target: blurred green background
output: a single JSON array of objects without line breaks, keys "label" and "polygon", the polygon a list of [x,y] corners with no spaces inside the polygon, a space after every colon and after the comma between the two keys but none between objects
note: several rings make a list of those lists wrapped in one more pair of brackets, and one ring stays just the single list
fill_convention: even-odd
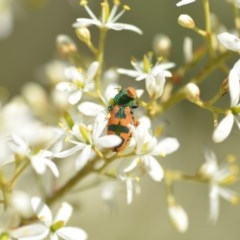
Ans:
[{"label": "blurred green background", "polygon": [[[167,209],[163,184],[154,182],[147,176],[141,180],[142,193],[135,197],[132,205],[127,206],[123,190],[119,195],[116,211],[112,212],[106,210],[101,199],[101,191],[99,187],[83,192],[78,195],[80,207],[72,221],[87,231],[91,240],[200,240],[204,239],[213,240],[239,240],[240,230],[240,211],[239,206],[233,207],[228,203],[221,201],[220,217],[216,225],[210,224],[208,220],[208,187],[200,184],[182,183],[176,184],[176,195],[179,202],[185,209],[189,215],[190,223],[189,229],[184,235],[175,231],[168,218]],[[72,24],[76,18],[86,16],[84,9],[78,6],[78,1],[56,0],[47,0],[42,6],[40,1],[23,0],[19,11],[15,3],[14,12],[14,28],[12,33],[8,38],[0,40],[0,85],[7,87],[11,96],[18,94],[23,84],[30,81],[39,81],[38,74],[42,66],[57,56],[55,48],[55,39],[58,34],[67,34],[77,41]],[[140,59],[147,51],[152,50],[152,41],[154,36],[159,33],[167,34],[171,39],[173,44],[170,59],[178,65],[183,61],[182,46],[184,36],[188,35],[194,38],[194,49],[204,42],[189,30],[183,29],[177,24],[177,17],[182,13],[190,14],[199,26],[203,26],[202,8],[201,1],[179,8],[175,6],[177,0],[126,0],[125,3],[131,7],[131,11],[127,13],[121,18],[121,22],[135,24],[143,30],[144,35],[140,36],[131,32],[109,32],[106,53],[106,67],[114,66],[130,68],[130,58],[134,56]],[[191,104],[185,102],[176,106],[163,115],[162,119],[168,122],[168,132],[179,139],[181,146],[177,152],[160,161],[163,166],[185,171],[192,174],[204,162],[203,149],[205,144],[209,145],[216,153],[221,162],[229,152],[239,157],[239,133],[235,127],[233,133],[223,144],[213,144],[211,140],[212,128],[212,117],[210,113],[199,109]],[[212,10],[230,30],[233,24],[230,6],[223,0],[211,0]],[[211,75],[212,79],[211,85],[206,82],[200,87],[204,97],[213,95],[223,79],[217,75]],[[92,9],[98,12],[100,1],[90,1],[89,2]],[[89,53],[82,44],[78,43],[80,54],[85,57]],[[92,27],[91,31],[95,32],[96,28]],[[235,189],[239,191],[239,185]],[[224,101],[228,102],[227,96]],[[39,2],[39,6],[34,5]]]}]

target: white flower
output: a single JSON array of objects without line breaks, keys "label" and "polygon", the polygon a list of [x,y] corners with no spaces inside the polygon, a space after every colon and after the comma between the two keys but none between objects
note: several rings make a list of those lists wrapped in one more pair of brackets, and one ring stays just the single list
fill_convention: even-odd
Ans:
[{"label": "white flower", "polygon": [[67,222],[68,222],[70,217],[72,214],[72,206],[66,202],[62,203],[62,204],[57,214],[53,220],[53,217],[51,211],[47,205],[38,197],[32,197],[31,202],[34,213],[37,215],[38,219],[42,222],[44,227],[50,235],[50,239],[53,240],[59,240],[59,238],[69,240],[83,240],[87,239],[87,235],[85,231],[80,228],[76,227],[66,227]]},{"label": "white flower", "polygon": [[233,162],[229,162],[222,166],[218,166],[217,160],[216,156],[213,151],[209,150],[205,150],[205,158],[206,162],[202,166],[199,173],[205,178],[209,181],[210,190],[209,194],[210,202],[210,220],[215,223],[219,214],[219,196],[230,202],[234,204],[238,203],[238,198],[237,194],[233,191],[225,187],[236,182],[238,178],[238,169],[237,165]]},{"label": "white flower", "polygon": [[89,14],[90,18],[78,18],[76,22],[73,25],[73,27],[78,28],[94,25],[100,28],[107,29],[117,30],[118,31],[123,30],[127,30],[135,32],[142,35],[142,31],[140,29],[133,25],[124,23],[117,23],[116,21],[123,15],[126,10],[130,10],[128,6],[124,5],[122,11],[121,10],[118,14],[118,8],[120,4],[119,1],[114,1],[114,4],[110,12],[109,5],[107,0],[103,1],[101,5],[102,7],[102,13],[99,21],[99,19],[98,19],[89,7],[87,2],[86,0],[82,0],[81,3],[87,12]]},{"label": "white flower", "polygon": [[147,55],[145,55],[143,61],[141,62],[132,61],[131,63],[135,70],[123,69],[121,68],[117,69],[118,73],[122,74],[127,75],[136,79],[136,81],[140,81],[145,79],[145,85],[150,97],[158,98],[162,95],[164,88],[166,77],[170,77],[172,76],[171,72],[165,70],[173,67],[176,65],[173,63],[160,63],[158,60],[153,67],[152,64],[152,59],[150,54]]},{"label": "white flower", "polygon": [[[125,167],[120,166],[121,172],[130,173],[135,171],[135,169],[140,169],[140,172],[147,172],[153,180],[158,181],[158,182],[162,180],[164,174],[163,170],[161,166],[155,157],[161,156],[165,156],[177,150],[179,146],[179,142],[174,138],[168,137],[158,141],[156,137],[152,136],[149,132],[150,122],[148,118],[142,118],[138,127],[136,128],[132,128],[133,133],[133,137],[135,141],[135,147],[134,151],[135,155],[123,160],[121,164],[127,164],[127,166]],[[131,162],[128,164],[129,160]]]},{"label": "white flower", "polygon": [[197,1],[195,0],[182,0],[175,5],[179,7],[190,3]]},{"label": "white flower", "polygon": [[229,135],[233,127],[235,121],[237,125],[240,130],[240,114],[239,116],[240,110],[239,100],[240,96],[240,60],[238,60],[230,71],[229,73],[228,82],[230,98],[230,102],[231,108],[229,112],[227,114],[216,127],[213,133],[213,141],[217,142],[221,142],[225,140]]},{"label": "white flower", "polygon": [[95,61],[95,62],[91,63],[86,73],[83,73],[79,71],[80,70],[75,67],[69,67],[65,69],[65,73],[69,80],[68,82],[61,82],[56,85],[56,89],[62,91],[66,91],[70,93],[69,99],[68,99],[70,104],[74,105],[74,104],[78,103],[82,96],[82,92],[87,92],[91,90],[93,90],[94,86],[93,78],[95,77],[97,70],[99,66],[99,63]]},{"label": "white flower", "polygon": [[76,167],[78,170],[84,167],[90,159],[92,159],[97,153],[92,149],[94,148],[99,150],[103,148],[111,148],[119,145],[123,141],[120,137],[115,135],[111,135],[101,136],[101,135],[107,124],[107,120],[105,114],[99,113],[97,116],[93,125],[85,126],[87,125],[82,124],[74,126],[73,129],[72,135],[78,139],[78,141],[74,140],[68,140],[75,145],[75,146],[62,152],[55,154],[55,157],[62,158],[72,155],[80,151],[80,153],[76,160]]},{"label": "white flower", "polygon": [[19,136],[12,134],[8,139],[8,144],[10,148],[14,153],[26,158],[30,160],[31,163],[33,168],[37,173],[37,174],[41,174],[41,175],[45,173],[47,168],[49,168],[55,176],[55,177],[59,177],[59,172],[57,167],[55,163],[49,159],[53,158],[53,154],[51,151],[45,150],[41,150],[37,152],[32,151],[30,148]]},{"label": "white flower", "polygon": [[230,50],[238,52],[240,51],[240,39],[234,35],[227,32],[224,32],[218,35],[217,36],[218,39],[223,46]]}]

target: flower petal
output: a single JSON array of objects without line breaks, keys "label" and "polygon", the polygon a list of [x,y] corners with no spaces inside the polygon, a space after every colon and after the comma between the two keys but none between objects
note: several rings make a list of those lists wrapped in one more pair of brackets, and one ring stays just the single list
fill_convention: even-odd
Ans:
[{"label": "flower petal", "polygon": [[126,180],[127,198],[127,203],[128,205],[132,203],[133,199],[133,195],[134,183],[132,179],[128,178]]},{"label": "flower petal", "polygon": [[236,52],[240,51],[240,39],[234,35],[227,32],[226,32],[219,34],[217,37],[221,44],[228,49],[234,51],[238,51]]},{"label": "flower petal", "polygon": [[117,174],[120,179],[122,180],[126,179],[129,172],[134,171],[134,170],[138,165],[138,158],[135,158],[131,157],[129,158],[124,158],[124,160],[120,162],[120,163],[117,170],[118,174]]},{"label": "flower petal", "polygon": [[59,171],[56,164],[52,161],[48,159],[46,159],[44,165],[45,163],[45,167],[46,165],[52,172],[54,176],[58,178],[59,176]]},{"label": "flower petal", "polygon": [[101,24],[100,20],[99,22],[95,20],[86,18],[79,18],[78,17],[77,22],[73,23],[73,25],[71,25],[75,28],[79,28],[84,27],[91,25],[93,25],[100,26]]},{"label": "flower petal", "polygon": [[64,223],[64,225],[68,222],[70,217],[71,217],[73,209],[71,205],[66,202],[63,202],[61,205],[61,206],[54,220],[55,223],[59,221],[63,221]]},{"label": "flower petal", "polygon": [[139,76],[140,73],[138,71],[126,69],[120,68],[118,68],[117,71],[119,74],[123,74],[128,76],[133,77],[135,78]]},{"label": "flower petal", "polygon": [[80,142],[77,142],[77,145],[71,148],[58,153],[56,153],[55,152],[54,157],[59,158],[64,158],[70,156],[74,154],[78,151],[82,150],[84,148],[85,144],[82,143],[81,145]]},{"label": "flower petal", "polygon": [[89,81],[93,80],[94,76],[95,76],[99,66],[99,62],[95,61],[89,66],[89,67],[87,71],[88,81]]},{"label": "flower petal", "polygon": [[73,227],[64,227],[60,229],[57,232],[57,233],[62,239],[71,240],[86,240],[87,238],[87,233],[83,230],[81,228]]},{"label": "flower petal", "polygon": [[176,151],[179,147],[179,142],[176,138],[168,137],[158,143],[154,150],[152,154],[155,155],[160,155],[164,156],[172,153]]},{"label": "flower petal", "polygon": [[10,234],[12,238],[20,240],[39,240],[46,239],[47,236],[49,232],[49,229],[45,225],[36,223],[37,224],[33,224],[21,227],[10,232],[12,233]]},{"label": "flower petal", "polygon": [[151,176],[154,181],[160,182],[163,178],[164,174],[163,170],[161,166],[157,160],[151,156],[145,156],[144,161],[145,165],[147,169],[148,174]]},{"label": "flower petal", "polygon": [[46,224],[48,226],[50,226],[52,223],[52,215],[51,211],[47,205],[40,199],[42,198],[36,197],[32,197],[31,200],[31,204],[34,212],[40,220]]},{"label": "flower petal", "polygon": [[75,162],[77,170],[79,170],[83,168],[87,163],[88,161],[92,156],[91,151],[92,151],[91,149],[91,145],[86,145],[82,151],[79,156],[76,160]]},{"label": "flower petal", "polygon": [[11,134],[8,138],[8,142],[7,142],[10,149],[14,152],[20,153],[23,154],[28,154],[30,150],[29,149],[27,145],[23,140],[23,139],[19,137],[19,136],[15,134]]},{"label": "flower petal", "polygon": [[217,221],[219,213],[219,203],[218,186],[216,185],[212,185],[210,191],[209,199],[210,203],[209,201],[210,207],[210,211],[209,209],[210,213],[209,218],[212,223],[215,223]]},{"label": "flower petal", "polygon": [[82,103],[78,105],[78,110],[83,114],[87,116],[96,117],[99,112],[104,111],[105,108],[101,105],[91,102],[85,101],[87,102],[82,102]]},{"label": "flower petal", "polygon": [[74,90],[75,89],[74,85],[70,82],[61,82],[56,85],[56,89],[60,91],[65,91],[70,92]]},{"label": "flower petal", "polygon": [[191,3],[197,1],[195,0],[183,0],[179,2],[175,5],[178,7]]},{"label": "flower petal", "polygon": [[104,112],[99,112],[96,117],[94,124],[93,123],[92,137],[94,140],[100,136],[105,128],[107,124],[107,120],[106,115]]},{"label": "flower petal", "polygon": [[70,104],[74,105],[81,99],[82,95],[82,91],[79,90],[74,92],[69,96],[68,100]]},{"label": "flower petal", "polygon": [[240,86],[238,73],[236,72],[234,68],[230,70],[228,81],[229,91],[231,102],[231,106],[236,106],[238,104],[240,95]]},{"label": "flower petal", "polygon": [[130,24],[122,23],[107,23],[107,25],[106,26],[111,29],[119,31],[122,30],[127,30],[135,32],[141,35],[143,34],[142,30],[135,26]]},{"label": "flower petal", "polygon": [[121,144],[122,143],[122,139],[119,136],[115,135],[106,135],[108,136],[104,136],[96,139],[94,142],[95,143],[97,147],[102,148],[110,148],[115,147]]},{"label": "flower petal", "polygon": [[218,143],[224,141],[229,135],[232,129],[234,121],[234,115],[230,113],[225,117],[224,117],[214,130],[212,138],[213,138],[213,141]]}]

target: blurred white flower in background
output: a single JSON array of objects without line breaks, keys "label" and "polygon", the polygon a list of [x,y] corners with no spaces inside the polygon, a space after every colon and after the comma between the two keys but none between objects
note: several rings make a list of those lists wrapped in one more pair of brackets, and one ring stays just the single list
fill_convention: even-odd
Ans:
[{"label": "blurred white flower in background", "polygon": [[206,148],[205,153],[205,158],[206,162],[201,167],[199,172],[201,176],[205,179],[209,181],[209,189],[210,211],[210,220],[214,223],[217,221],[219,213],[220,197],[233,204],[237,204],[239,202],[239,198],[236,192],[226,187],[233,184],[238,180],[239,176],[239,170],[237,164],[233,161],[226,162],[225,164],[219,165],[218,164],[216,156],[214,152]]}]

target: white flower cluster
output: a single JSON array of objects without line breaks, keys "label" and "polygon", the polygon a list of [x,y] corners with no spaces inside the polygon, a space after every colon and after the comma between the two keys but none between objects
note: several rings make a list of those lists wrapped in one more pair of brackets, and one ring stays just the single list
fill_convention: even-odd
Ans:
[{"label": "white flower cluster", "polygon": [[[179,101],[184,99],[213,112],[215,117],[224,112],[226,116],[217,124],[212,137],[214,142],[222,142],[228,137],[235,121],[240,130],[240,59],[236,62],[229,72],[227,88],[230,96],[230,107],[224,111],[211,105],[219,95],[209,102],[203,102],[200,97],[199,78],[205,75],[205,71],[189,82],[183,82],[184,85],[174,92],[174,81],[182,81],[188,69],[197,64],[201,54],[194,52],[191,40],[186,37],[184,50],[186,60],[183,67],[179,67],[174,73],[169,71],[177,66],[168,60],[171,43],[164,35],[165,48],[158,49],[158,54],[148,53],[144,55],[142,61],[131,60],[132,69],[119,68],[104,70],[104,43],[108,30],[128,30],[141,35],[141,30],[134,25],[116,22],[130,8],[126,5],[120,10],[120,1],[114,0],[112,8],[107,0],[101,2],[101,14],[99,18],[93,13],[86,0],[81,0],[80,4],[86,11],[90,18],[78,18],[73,26],[80,41],[86,44],[93,56],[93,61],[80,62],[77,46],[70,37],[63,35],[57,36],[57,47],[63,60],[56,60],[46,65],[44,69],[50,90],[46,90],[38,84],[27,84],[22,91],[22,96],[16,97],[8,103],[4,104],[0,97],[0,183],[2,194],[1,204],[7,209],[1,216],[8,221],[0,227],[0,239],[39,240],[48,239],[87,240],[87,233],[79,227],[71,227],[65,226],[75,209],[64,200],[54,219],[50,207],[66,194],[91,172],[101,176],[102,199],[111,207],[115,206],[114,199],[119,185],[125,188],[127,204],[132,204],[135,195],[141,192],[140,180],[146,174],[154,181],[165,185],[169,216],[178,231],[185,232],[188,228],[189,221],[187,213],[175,198],[173,185],[176,181],[193,180],[209,185],[210,220],[215,223],[219,214],[219,201],[220,197],[234,204],[238,202],[238,195],[227,187],[238,180],[238,167],[233,159],[219,166],[216,157],[212,150],[205,150],[205,162],[194,175],[185,174],[180,171],[168,169],[162,160],[179,149],[181,143],[174,137],[167,136],[160,125],[161,113]],[[216,36],[221,44],[230,51],[240,52],[240,39],[231,33],[222,33]],[[193,20],[185,14],[179,21],[181,25],[195,31],[200,32],[201,36],[209,36],[203,30],[199,31]],[[19,191],[17,182],[26,176],[32,184],[29,194]],[[97,26],[100,35],[98,47],[91,40],[91,34],[89,29],[91,25]],[[134,78],[130,84],[137,87],[122,88],[119,79],[123,75]],[[210,63],[204,70],[209,71],[218,57],[211,55]],[[181,6],[194,2],[196,0],[181,0],[176,5]],[[231,1],[235,8],[239,7],[239,1]],[[207,46],[215,50],[209,37]],[[144,82],[143,89],[139,89],[139,81]],[[102,180],[103,175],[111,181]],[[159,52],[165,52],[164,56],[160,57]],[[152,119],[157,117],[156,126]],[[221,52],[219,47],[216,52]]]}]

